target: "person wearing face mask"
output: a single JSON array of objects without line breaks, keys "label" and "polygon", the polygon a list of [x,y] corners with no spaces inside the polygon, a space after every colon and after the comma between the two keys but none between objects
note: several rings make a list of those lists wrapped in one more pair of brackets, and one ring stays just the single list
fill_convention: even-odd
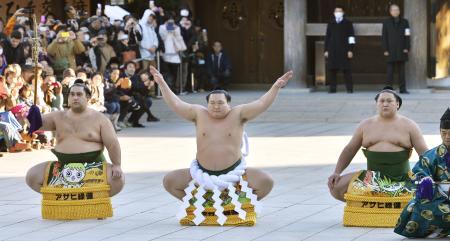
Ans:
[{"label": "person wearing face mask", "polygon": [[325,43],[325,50],[324,55],[326,59],[328,72],[329,93],[336,93],[337,85],[337,72],[342,71],[344,75],[346,87],[348,93],[353,93],[353,85],[350,65],[351,65],[350,61],[353,57],[353,52],[355,41],[354,31],[352,22],[345,18],[344,14],[344,10],[342,6],[336,6],[334,12],[334,18],[328,23],[326,32]]},{"label": "person wearing face mask", "polygon": [[409,93],[406,88],[405,73],[405,63],[408,59],[408,55],[410,47],[410,32],[408,20],[405,19],[400,16],[400,9],[398,5],[392,4],[390,7],[390,17],[383,22],[382,35],[382,44],[384,51],[384,56],[386,56],[387,66],[387,73],[388,77],[387,84],[392,86],[394,81],[394,69],[397,69],[398,74],[400,93],[407,94]]},{"label": "person wearing face mask", "polygon": [[155,31],[155,26],[157,25],[156,21],[156,17],[153,11],[147,9],[144,13],[142,18],[139,23],[142,28],[142,40],[139,44],[140,48],[140,53],[142,60],[142,68],[147,71],[150,65],[156,67],[156,60],[155,62],[156,52],[159,44],[157,35]]},{"label": "person wearing face mask", "polygon": [[53,66],[52,66],[57,76],[61,76],[62,72],[67,68],[76,69],[76,55],[83,53],[86,50],[81,40],[77,38],[77,36],[73,31],[67,32],[62,30],[58,32],[56,39],[49,45],[47,49],[47,53],[54,58]]}]

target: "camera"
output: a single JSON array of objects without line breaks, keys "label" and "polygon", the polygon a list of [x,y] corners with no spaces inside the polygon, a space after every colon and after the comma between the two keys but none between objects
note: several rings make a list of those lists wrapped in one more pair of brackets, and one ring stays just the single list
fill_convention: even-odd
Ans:
[{"label": "camera", "polygon": [[87,11],[79,10],[77,13],[77,15],[81,17],[85,16],[89,16],[88,15]]},{"label": "camera", "polygon": [[168,31],[172,31],[176,28],[175,27],[173,22],[168,22],[166,26],[166,30]]},{"label": "camera", "polygon": [[128,104],[129,103],[132,110],[135,111],[139,110],[140,109],[140,105],[132,98],[128,100]]},{"label": "camera", "polygon": [[63,32],[61,32],[61,37],[64,38],[68,38],[70,35],[70,33],[65,31]]}]

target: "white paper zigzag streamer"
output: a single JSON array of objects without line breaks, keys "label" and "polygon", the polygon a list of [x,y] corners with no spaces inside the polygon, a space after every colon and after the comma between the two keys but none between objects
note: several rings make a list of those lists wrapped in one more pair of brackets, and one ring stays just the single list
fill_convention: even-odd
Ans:
[{"label": "white paper zigzag streamer", "polygon": [[[221,226],[226,222],[227,218],[223,213],[222,200],[219,198],[222,191],[228,188],[228,194],[231,199],[231,203],[235,206],[234,210],[237,212],[240,219],[245,220],[247,212],[243,210],[234,186],[236,183],[240,182],[242,192],[245,192],[246,197],[250,199],[250,203],[254,205],[256,214],[259,214],[261,209],[261,203],[257,200],[257,196],[253,194],[253,190],[248,186],[248,182],[241,177],[245,173],[246,165],[245,157],[249,156],[249,143],[247,133],[243,133],[241,150],[242,156],[241,164],[237,166],[234,170],[219,176],[212,176],[205,173],[200,169],[197,160],[194,159],[191,164],[190,173],[193,179],[185,190],[186,196],[182,198],[183,202],[180,212],[176,215],[179,220],[187,216],[186,210],[190,205],[189,200],[195,196],[196,200],[194,203],[195,208],[193,221],[195,225],[199,225],[206,219],[202,213],[205,209],[202,204],[206,201],[203,197],[207,190],[213,191],[213,195],[212,198],[214,202],[213,206],[216,210],[214,214],[218,217],[217,221]],[[196,188],[195,183],[198,183],[197,193],[192,197],[192,191]]]},{"label": "white paper zigzag streamer", "polygon": [[230,184],[228,188],[229,191],[228,194],[231,198],[231,203],[235,206],[234,211],[236,211],[237,212],[240,219],[245,220],[246,216],[246,211],[243,210],[241,206],[241,204],[238,199],[238,197],[236,193],[236,190],[234,186]]},{"label": "white paper zigzag streamer", "polygon": [[205,209],[203,205],[203,203],[205,202],[205,198],[204,200],[203,196],[206,192],[203,186],[199,186],[197,190],[197,193],[194,195],[196,199],[194,205],[196,208],[194,212],[195,217],[192,221],[196,224],[194,225],[200,225],[205,219],[205,218],[202,213]]},{"label": "white paper zigzag streamer", "polygon": [[187,214],[186,210],[190,205],[189,200],[193,197],[192,192],[196,187],[195,186],[195,182],[196,181],[192,180],[184,191],[187,194],[183,197],[182,201],[182,204],[180,210],[176,216],[178,219],[179,220],[180,220],[188,215]]},{"label": "white paper zigzag streamer", "polygon": [[246,181],[241,177],[240,183],[242,192],[245,192],[247,198],[249,198],[252,205],[254,205],[255,212],[258,214],[260,214],[262,208],[261,201],[260,203],[257,199],[257,197],[254,193],[253,195],[253,189],[248,186],[248,182]]},{"label": "white paper zigzag streamer", "polygon": [[213,194],[212,198],[214,202],[213,207],[216,209],[215,214],[217,217],[217,223],[219,223],[222,227],[228,218],[223,214],[224,209],[222,206],[222,201],[220,197],[221,193],[221,190],[220,192],[217,188],[213,190]]}]

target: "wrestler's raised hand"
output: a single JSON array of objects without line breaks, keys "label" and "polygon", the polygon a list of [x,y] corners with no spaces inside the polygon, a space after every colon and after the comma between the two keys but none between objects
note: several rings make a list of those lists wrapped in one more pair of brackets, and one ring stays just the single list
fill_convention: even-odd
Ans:
[{"label": "wrestler's raised hand", "polygon": [[112,177],[114,178],[118,178],[122,177],[122,170],[120,165],[114,165],[113,163],[112,168]]},{"label": "wrestler's raised hand", "polygon": [[328,186],[330,190],[334,188],[335,185],[339,182],[340,178],[340,174],[336,173],[333,173],[328,179]]},{"label": "wrestler's raised hand", "polygon": [[150,72],[152,75],[154,79],[154,81],[158,84],[160,84],[165,81],[162,75],[155,67],[151,66],[150,67]]},{"label": "wrestler's raised hand", "polygon": [[293,76],[293,72],[292,70],[287,72],[284,75],[277,79],[277,80],[274,85],[278,87],[279,88],[281,88],[285,86],[292,77]]}]

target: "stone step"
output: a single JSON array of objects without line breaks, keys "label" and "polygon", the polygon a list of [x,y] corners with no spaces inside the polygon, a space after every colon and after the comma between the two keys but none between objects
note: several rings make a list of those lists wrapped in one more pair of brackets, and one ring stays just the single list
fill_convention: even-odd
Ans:
[{"label": "stone step", "polygon": [[[374,99],[376,92],[362,92],[351,94],[343,93],[331,94],[319,92],[307,93],[288,90],[282,90],[277,99],[267,112],[258,117],[254,122],[298,122],[302,123],[315,122],[321,122],[340,123],[344,122],[356,123],[376,113],[376,107]],[[444,91],[439,93],[414,93],[407,95],[402,95],[403,103],[400,113],[418,122],[425,123],[435,123],[439,122],[440,117],[450,103],[450,95]],[[184,121],[171,111],[162,99],[155,99],[152,108],[152,112],[163,121],[173,122]],[[231,91],[232,98],[231,105],[234,106],[256,100],[266,92],[259,90],[257,91]],[[197,93],[181,96],[180,98],[189,103],[198,104],[206,106],[206,93]]]}]

